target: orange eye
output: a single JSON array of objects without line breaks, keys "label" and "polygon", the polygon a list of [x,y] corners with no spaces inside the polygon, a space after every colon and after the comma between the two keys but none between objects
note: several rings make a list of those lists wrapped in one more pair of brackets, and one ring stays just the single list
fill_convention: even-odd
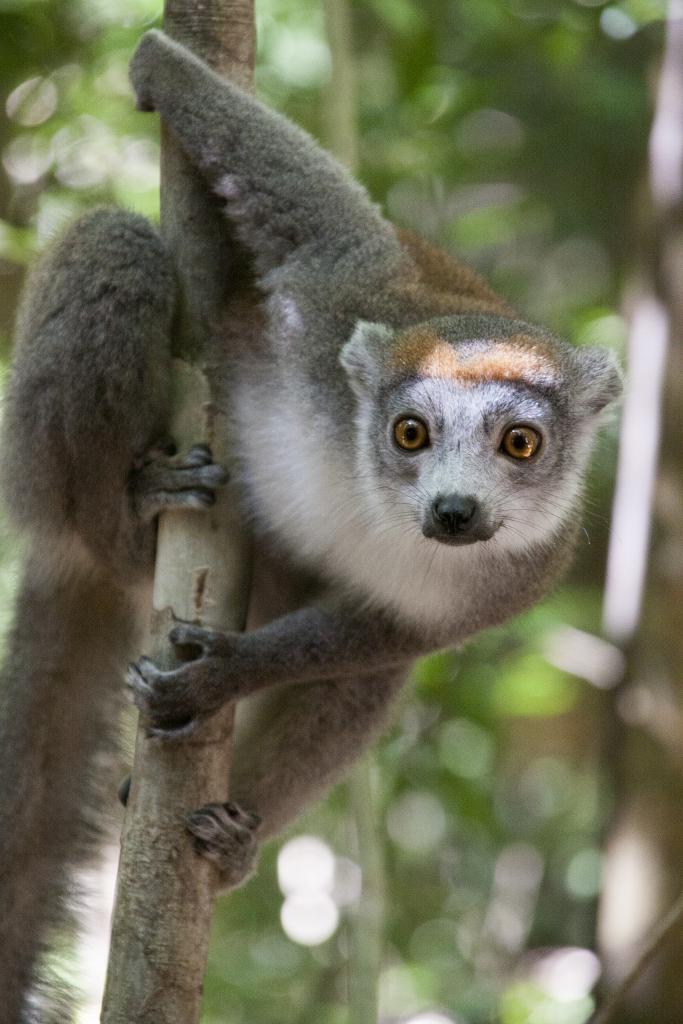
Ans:
[{"label": "orange eye", "polygon": [[399,447],[405,450],[411,451],[415,451],[427,446],[429,443],[429,434],[426,425],[421,420],[414,418],[406,418],[398,421],[394,427],[394,438]]},{"label": "orange eye", "polygon": [[507,455],[515,459],[522,460],[531,458],[539,449],[541,442],[541,436],[536,430],[527,426],[513,426],[508,429],[502,439],[501,450]]}]

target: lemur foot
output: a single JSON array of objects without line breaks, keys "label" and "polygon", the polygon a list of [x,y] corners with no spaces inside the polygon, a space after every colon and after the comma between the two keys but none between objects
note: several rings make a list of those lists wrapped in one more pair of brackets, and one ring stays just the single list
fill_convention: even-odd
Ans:
[{"label": "lemur foot", "polygon": [[213,862],[221,873],[220,889],[231,889],[241,884],[253,873],[258,845],[256,833],[261,821],[258,815],[243,809],[233,802],[208,804],[188,815],[185,820],[186,827],[193,837],[196,851]]},{"label": "lemur foot", "polygon": [[[185,818],[185,826],[193,837],[195,850],[212,861],[221,873],[220,888],[225,890],[237,887],[253,873],[258,847],[256,833],[261,821],[259,816],[242,808],[231,801],[221,804],[207,804]],[[118,795],[123,807],[127,806],[132,779],[128,775],[119,786]]]},{"label": "lemur foot", "polygon": [[236,683],[239,675],[232,660],[241,636],[179,622],[171,631],[169,637],[183,663],[176,668],[165,670],[159,669],[149,658],[141,657],[136,663],[129,665],[126,678],[134,702],[144,717],[149,735],[164,739],[176,740],[186,738],[194,732],[200,722],[237,697]]},{"label": "lemur foot", "polygon": [[134,466],[131,476],[132,501],[140,521],[149,522],[164,509],[208,509],[215,503],[215,490],[228,481],[228,472],[214,462],[210,448],[203,444],[195,445],[186,453],[177,456],[173,442],[163,440],[150,449]]}]

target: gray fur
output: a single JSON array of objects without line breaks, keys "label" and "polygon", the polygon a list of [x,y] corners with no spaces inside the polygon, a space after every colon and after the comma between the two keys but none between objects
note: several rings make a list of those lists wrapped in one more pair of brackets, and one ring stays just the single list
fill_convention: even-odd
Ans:
[{"label": "gray fur", "polygon": [[[96,808],[116,792],[111,776],[120,705],[122,667],[138,648],[146,618],[156,530],[154,518],[160,507],[205,504],[226,476],[201,446],[185,456],[172,456],[162,434],[168,417],[169,333],[176,295],[170,264],[152,227],[139,216],[98,209],[77,221],[57,240],[32,272],[18,318],[14,363],[6,396],[1,450],[4,496],[11,518],[27,539],[28,553],[0,685],[0,1022],[12,1024],[31,1015],[25,1002],[48,929],[64,923],[70,872],[92,855],[99,832]],[[47,1024],[46,1009],[39,1010],[40,1024]],[[69,1018],[58,1010],[60,1024]]]},{"label": "gray fur", "polygon": [[115,740],[121,708],[120,665],[140,640],[135,604],[110,577],[73,573],[67,578],[46,578],[44,562],[50,556],[39,549],[26,565],[0,685],[0,983],[2,987],[1,1024],[67,1022],[71,1015],[51,1015],[45,1006],[33,1016],[26,1003],[27,991],[36,984],[36,968],[52,928],[63,926],[73,895],[69,877],[76,867],[88,861],[101,841],[102,822],[95,809],[112,803]]},{"label": "gray fur", "polygon": [[[619,389],[616,369],[603,353],[579,353],[519,319],[469,270],[398,236],[357,184],[304,133],[210,71],[201,61],[157,31],[146,34],[132,62],[132,76],[141,108],[158,110],[218,195],[252,257],[266,312],[265,334],[241,354],[226,350],[217,383],[220,400],[230,411],[246,510],[258,537],[249,632],[230,634],[179,626],[172,638],[196,658],[170,673],[141,658],[128,679],[150,729],[166,741],[178,741],[226,701],[240,698],[232,790],[236,805],[189,809],[188,826],[200,851],[212,858],[230,887],[250,872],[257,840],[271,836],[334,782],[381,730],[413,657],[455,643],[522,610],[546,593],[568,561],[576,535],[584,469],[601,410]],[[1,926],[9,956],[0,957],[0,991],[14,993],[4,1024],[16,1024],[19,1002],[69,867],[78,860],[81,787],[69,785],[67,771],[86,779],[112,690],[91,677],[121,662],[134,641],[133,604],[150,578],[154,514],[171,503],[200,505],[224,477],[206,458],[175,459],[161,448],[145,457],[166,430],[169,328],[176,295],[167,258],[153,230],[132,215],[100,211],[78,222],[36,269],[22,309],[4,436],[4,480],[13,517],[32,537],[33,550],[4,677],[8,710],[0,745],[4,779],[26,778],[0,797],[0,879],[7,892],[51,894],[46,906],[19,896]],[[489,353],[520,331],[550,348],[554,356],[520,384],[493,378],[473,384],[407,369],[394,358],[408,328],[425,323],[464,357]],[[493,532],[491,539],[456,548],[426,537],[423,523],[436,496],[448,488],[477,496]],[[535,424],[545,439],[537,458],[523,467],[500,453],[500,437],[507,424]],[[409,413],[427,421],[433,443],[420,453],[399,452],[392,437],[395,420]],[[70,701],[87,710],[77,736],[68,734]],[[88,626],[101,592],[103,603],[96,636]],[[32,835],[40,836],[42,855],[30,857]],[[51,846],[49,824],[54,814],[60,825]],[[240,848],[239,871],[229,855]]]},{"label": "gray fur", "polygon": [[14,522],[29,529],[46,551],[82,549],[83,559],[102,560],[123,581],[149,567],[153,559],[153,532],[136,522],[129,500],[129,478],[135,462],[166,425],[168,419],[170,330],[175,291],[171,266],[152,227],[141,217],[100,208],[78,220],[56,241],[31,274],[18,315],[14,361],[5,403],[1,471],[4,497]]},{"label": "gray fur", "polygon": [[[262,545],[272,544],[293,567],[302,562],[317,579],[318,601],[244,635],[197,634],[197,659],[168,674],[145,662],[133,683],[141,709],[158,725],[210,713],[225,700],[263,693],[261,712],[235,754],[234,796],[261,815],[264,836],[289,819],[282,800],[295,811],[357,755],[386,714],[387,697],[415,655],[457,642],[520,611],[544,594],[568,560],[577,529],[582,477],[599,410],[618,392],[618,375],[606,355],[593,356],[590,363],[539,328],[504,315],[494,300],[479,314],[442,316],[444,303],[413,287],[415,269],[393,230],[354,182],[302,132],[215,74],[179,45],[154,30],[143,38],[130,69],[141,108],[157,110],[219,195],[252,256],[268,301],[269,327],[263,347],[237,362],[225,383],[245,485]],[[447,381],[403,379],[389,368],[393,346],[404,328],[428,319],[455,346],[484,349],[521,331],[555,345],[554,372],[540,373],[522,389],[498,383],[467,389]],[[493,540],[464,550],[436,549],[420,533],[424,502],[448,479],[455,488],[496,491],[490,512],[501,522]],[[412,463],[390,443],[390,426],[397,411],[416,406],[441,424],[440,443]],[[514,465],[499,454],[497,437],[509,420],[541,423],[547,439],[533,466]],[[301,687],[298,692],[264,693],[287,682]],[[452,296],[452,314],[463,312],[462,297]],[[320,771],[321,759],[336,767]],[[245,700],[244,715],[256,714]]]}]

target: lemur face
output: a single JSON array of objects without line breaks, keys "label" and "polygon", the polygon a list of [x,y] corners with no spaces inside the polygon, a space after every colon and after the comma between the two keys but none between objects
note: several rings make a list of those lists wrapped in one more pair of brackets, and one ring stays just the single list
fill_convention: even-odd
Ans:
[{"label": "lemur face", "polygon": [[[419,531],[428,541],[457,548],[485,544],[498,549],[519,550],[544,542],[563,531],[575,529],[583,473],[597,425],[598,413],[619,390],[619,377],[610,354],[594,350],[576,350],[515,322],[487,324],[484,318],[453,317],[423,324],[397,334],[366,330],[361,344],[355,334],[343,359],[358,398],[361,468],[367,486],[376,489],[375,515],[395,524],[400,519],[408,531]],[[481,336],[485,327],[495,330],[493,337]]]},{"label": "lemur face", "polygon": [[446,378],[421,378],[406,381],[387,393],[375,419],[374,471],[386,497],[392,494],[395,504],[412,511],[414,524],[429,540],[454,546],[493,542],[514,548],[544,539],[575,513],[574,505],[580,473],[585,461],[584,447],[575,429],[550,398],[526,386],[489,380],[469,386]]}]

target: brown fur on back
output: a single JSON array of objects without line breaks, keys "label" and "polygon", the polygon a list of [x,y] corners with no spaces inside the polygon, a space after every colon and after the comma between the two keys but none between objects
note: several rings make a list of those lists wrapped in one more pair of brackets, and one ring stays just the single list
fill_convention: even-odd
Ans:
[{"label": "brown fur on back", "polygon": [[471,268],[424,239],[405,229],[397,229],[397,234],[402,245],[412,259],[416,269],[416,276],[407,286],[408,291],[414,293],[415,300],[422,307],[426,298],[433,310],[431,316],[462,313],[487,313],[506,316],[514,316],[515,312],[511,306],[498,296],[490,286]]}]

